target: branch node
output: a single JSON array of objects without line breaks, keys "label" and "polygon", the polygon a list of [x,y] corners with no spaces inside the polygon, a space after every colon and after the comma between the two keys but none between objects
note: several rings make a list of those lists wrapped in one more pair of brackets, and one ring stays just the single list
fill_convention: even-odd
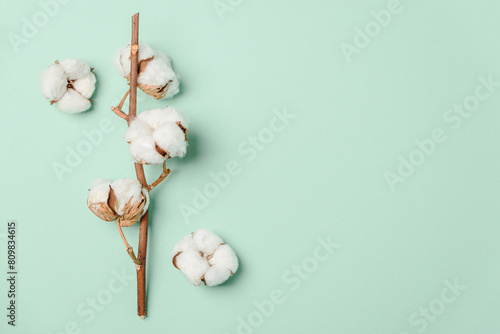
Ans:
[{"label": "branch node", "polygon": [[136,55],[139,49],[139,47],[136,43],[135,45],[132,45],[131,48],[131,53],[132,55]]},{"label": "branch node", "polygon": [[118,116],[123,119],[128,121],[128,115],[123,112],[120,108],[116,107],[111,107],[111,110]]}]

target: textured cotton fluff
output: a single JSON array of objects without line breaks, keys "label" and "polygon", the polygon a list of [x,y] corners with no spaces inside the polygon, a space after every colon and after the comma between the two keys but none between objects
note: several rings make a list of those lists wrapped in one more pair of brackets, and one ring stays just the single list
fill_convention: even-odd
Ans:
[{"label": "textured cotton fluff", "polygon": [[141,186],[140,182],[134,179],[120,179],[113,181],[105,179],[97,179],[92,182],[89,192],[87,202],[89,209],[93,212],[100,218],[106,221],[111,221],[115,220],[119,221],[121,226],[130,226],[136,223],[147,210],[149,203],[149,192]]},{"label": "textured cotton fluff", "polygon": [[236,254],[230,246],[224,243],[222,239],[210,230],[202,229],[186,236],[177,243],[171,253],[173,265],[182,272],[190,282],[196,286],[200,285],[202,281],[209,286],[213,286],[221,284],[237,271],[238,267],[238,260]]},{"label": "textured cotton fluff", "polygon": [[185,156],[187,148],[187,139],[186,135],[188,127],[188,121],[175,107],[167,107],[163,109],[155,109],[142,112],[131,123],[125,134],[124,138],[130,145],[130,154],[136,162],[144,164],[161,164],[168,158]]},{"label": "textured cotton fluff", "polygon": [[[139,64],[138,87],[147,94],[157,99],[166,98],[170,98],[179,92],[180,76],[173,71],[170,58],[162,52],[153,49],[145,43],[139,43],[139,53],[138,58]],[[131,47],[129,44],[117,50],[114,57],[113,62],[122,76],[130,80],[130,76],[131,56],[130,51]]]},{"label": "textured cotton fluff", "polygon": [[60,110],[70,113],[78,113],[90,109],[91,105],[90,99],[95,89],[96,78],[89,65],[78,59],[66,59],[61,62],[57,62],[40,73],[40,83],[42,94],[44,97],[50,100],[51,104],[55,103]]}]

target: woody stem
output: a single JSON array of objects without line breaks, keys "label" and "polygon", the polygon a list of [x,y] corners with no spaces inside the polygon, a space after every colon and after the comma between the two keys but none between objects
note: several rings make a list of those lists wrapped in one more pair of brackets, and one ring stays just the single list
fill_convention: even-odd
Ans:
[{"label": "woody stem", "polygon": [[125,237],[121,227],[120,224],[120,222],[118,220],[116,221],[119,232],[124,243],[127,251],[129,255],[135,264],[140,266],[142,264],[141,261],[138,260],[134,252],[132,247],[129,245]]},{"label": "woody stem", "polygon": [[[141,217],[140,224],[138,252],[138,257],[143,264],[137,269],[137,286],[138,316],[143,320],[146,316],[146,262],[148,235],[148,223],[149,211],[148,211]],[[127,121],[130,126],[130,121],[136,117],[137,111],[137,86],[138,76],[139,26],[139,13],[135,13],[132,17],[131,59],[130,78],[129,114]],[[145,175],[143,165],[138,163],[134,164],[138,181],[146,188],[148,186]]]}]

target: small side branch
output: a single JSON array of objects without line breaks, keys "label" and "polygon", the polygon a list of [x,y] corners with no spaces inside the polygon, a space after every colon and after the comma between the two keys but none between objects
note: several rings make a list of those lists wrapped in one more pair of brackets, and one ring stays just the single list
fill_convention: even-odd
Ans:
[{"label": "small side branch", "polygon": [[117,115],[123,119],[128,120],[128,115],[126,114],[120,109],[116,107],[111,107],[111,110]]},{"label": "small side branch", "polygon": [[170,174],[171,170],[166,168],[166,164],[164,161],[163,167],[163,171],[161,175],[159,176],[157,180],[152,183],[152,184],[147,186],[148,191],[150,191],[155,187],[158,185]]},{"label": "small side branch", "polygon": [[122,111],[122,108],[124,103],[130,92],[130,89],[129,89],[124,96],[120,102],[117,107],[111,107],[111,110],[120,117],[128,121],[129,120],[129,116]]},{"label": "small side branch", "polygon": [[138,260],[133,250],[133,249],[128,243],[121,228],[119,220],[116,221],[118,229],[126,248],[126,250],[133,261],[136,265],[136,269],[138,265],[140,267],[142,264],[140,260]]}]

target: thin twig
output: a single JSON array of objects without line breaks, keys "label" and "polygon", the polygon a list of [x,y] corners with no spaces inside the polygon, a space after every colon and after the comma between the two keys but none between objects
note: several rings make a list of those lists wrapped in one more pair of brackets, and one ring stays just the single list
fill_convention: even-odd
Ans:
[{"label": "thin twig", "polygon": [[122,111],[122,108],[124,103],[130,92],[130,89],[129,89],[124,96],[120,102],[117,107],[111,107],[111,110],[120,117],[128,121],[128,117],[130,117]]},{"label": "thin twig", "polygon": [[154,181],[150,186],[149,184],[147,189],[150,191],[155,187],[158,185],[170,174],[171,170],[166,168],[166,162],[164,162],[163,165],[163,171],[156,181]]},{"label": "thin twig", "polygon": [[116,107],[111,107],[111,110],[117,115],[123,119],[127,120],[128,119],[128,115],[127,115],[120,109]]},{"label": "thin twig", "polygon": [[121,227],[119,220],[116,220],[117,226],[122,239],[125,245],[126,249],[126,250],[133,261],[136,265],[141,266],[142,264],[140,260],[138,260],[132,248],[127,241]]}]

